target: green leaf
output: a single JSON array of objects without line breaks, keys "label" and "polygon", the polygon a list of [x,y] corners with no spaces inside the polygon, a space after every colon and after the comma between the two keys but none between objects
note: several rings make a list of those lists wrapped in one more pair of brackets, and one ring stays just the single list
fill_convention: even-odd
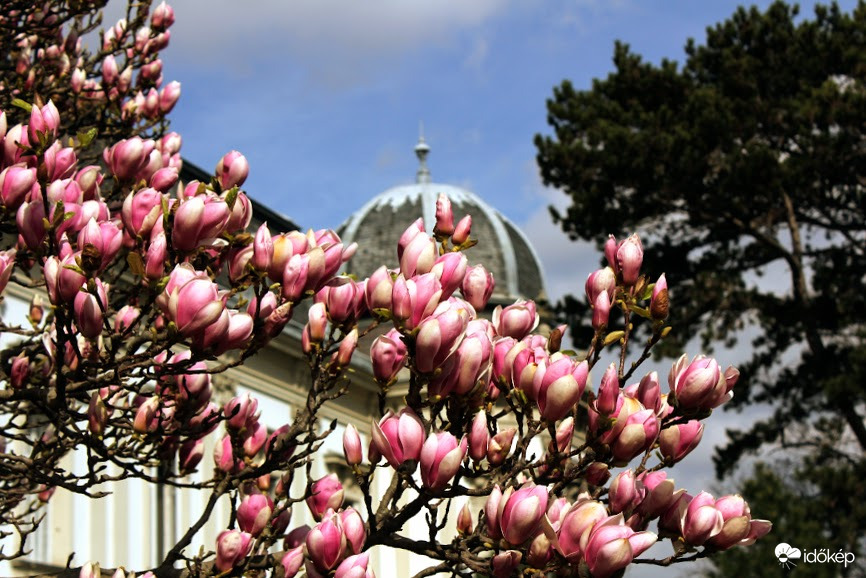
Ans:
[{"label": "green leaf", "polygon": [[231,211],[233,209],[239,193],[239,189],[236,185],[230,189],[226,195],[225,201]]},{"label": "green leaf", "polygon": [[22,109],[29,113],[32,111],[32,105],[26,101],[16,98],[12,100],[11,104],[14,106]]},{"label": "green leaf", "polygon": [[642,317],[647,319],[651,319],[651,314],[649,310],[645,308],[633,305],[629,307],[630,311]]},{"label": "green leaf", "polygon": [[641,293],[639,300],[643,301],[651,298],[653,289],[656,283],[652,283],[646,285]]},{"label": "green leaf", "polygon": [[82,268],[75,264],[68,264],[63,266],[64,269],[67,269],[75,272],[83,276],[86,276],[86,274]]},{"label": "green leaf", "polygon": [[56,229],[67,217],[65,212],[63,211],[64,207],[62,201],[58,201],[55,205],[55,210],[53,220],[53,225]]},{"label": "green leaf", "polygon": [[77,139],[80,147],[84,148],[89,146],[97,135],[97,131],[96,128],[92,128],[86,131],[79,131],[77,134]]},{"label": "green leaf", "polygon": [[625,333],[621,331],[615,331],[608,334],[605,338],[602,345],[606,347],[622,339]]}]

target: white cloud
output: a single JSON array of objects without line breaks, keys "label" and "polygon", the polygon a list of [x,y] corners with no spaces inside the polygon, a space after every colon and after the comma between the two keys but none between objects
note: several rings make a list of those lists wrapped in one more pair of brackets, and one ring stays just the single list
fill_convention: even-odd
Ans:
[{"label": "white cloud", "polygon": [[544,187],[534,161],[530,161],[526,166],[527,181],[524,188],[526,197],[533,201],[537,207],[520,226],[532,243],[542,262],[549,298],[554,303],[568,293],[581,298],[587,276],[598,268],[601,255],[592,243],[583,241],[571,241],[558,225],[553,223],[548,207],[552,205],[559,209],[564,209],[568,204],[568,197],[559,190]]},{"label": "white cloud", "polygon": [[480,36],[475,39],[472,48],[464,60],[464,66],[472,70],[480,71],[487,59],[489,51],[489,44],[486,38]]},{"label": "white cloud", "polygon": [[402,151],[398,152],[393,146],[389,145],[380,149],[376,157],[375,164],[376,168],[386,168],[394,166],[402,156]]},{"label": "white cloud", "polygon": [[[326,84],[345,86],[380,68],[384,68],[426,46],[454,46],[459,34],[484,24],[507,6],[506,0],[441,0],[437,2],[382,0],[375,2],[346,2],[334,0],[260,0],[243,5],[233,0],[190,0],[174,5],[177,21],[172,31],[174,58],[187,58],[199,65],[236,69],[251,60],[281,63],[280,70],[274,70],[275,74],[296,73],[299,66],[311,78]],[[469,56],[470,60],[484,57],[485,47],[477,44]]]},{"label": "white cloud", "polygon": [[558,16],[558,22],[562,25],[585,33],[593,24],[593,19],[597,20],[600,16],[614,14],[629,10],[634,8],[631,0],[572,0],[572,2],[564,3]]},{"label": "white cloud", "polygon": [[462,142],[473,145],[477,145],[481,143],[483,139],[483,135],[480,128],[474,127],[475,128],[470,128],[463,131],[461,136]]}]

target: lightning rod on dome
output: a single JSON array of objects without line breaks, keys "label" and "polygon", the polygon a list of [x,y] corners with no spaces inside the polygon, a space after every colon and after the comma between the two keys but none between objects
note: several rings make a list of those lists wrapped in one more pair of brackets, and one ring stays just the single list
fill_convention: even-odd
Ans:
[{"label": "lightning rod on dome", "polygon": [[430,151],[430,148],[425,141],[423,134],[423,122],[419,120],[419,139],[414,149],[414,150],[419,162],[419,166],[416,175],[416,183],[431,183],[431,175],[426,163],[426,158]]}]

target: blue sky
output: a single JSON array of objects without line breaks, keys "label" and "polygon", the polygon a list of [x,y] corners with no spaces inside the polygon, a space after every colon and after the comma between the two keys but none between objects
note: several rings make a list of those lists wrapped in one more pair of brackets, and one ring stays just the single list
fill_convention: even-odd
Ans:
[{"label": "blue sky", "polygon": [[739,3],[733,1],[541,0],[441,0],[434,2],[391,0],[363,3],[332,0],[261,0],[242,7],[234,0],[178,0],[171,46],[165,53],[165,78],[182,82],[182,97],[172,116],[173,128],[184,136],[183,156],[209,170],[226,151],[237,148],[249,158],[252,173],[245,187],[254,198],[294,219],[304,228],[336,227],[377,192],[413,180],[416,162],[412,153],[421,120],[432,151],[429,164],[435,181],[469,187],[525,230],[544,261],[553,298],[579,287],[596,262],[595,252],[565,242],[548,217],[547,205],[566,202],[563,194],[542,188],[536,169],[533,135],[547,131],[545,101],[565,77],[581,88],[610,73],[614,40],[621,39],[653,63],[665,57],[680,60],[687,37],[703,38],[706,26],[728,17]]},{"label": "blue sky", "polygon": [[[589,88],[593,79],[609,74],[614,40],[621,39],[652,63],[668,58],[681,61],[687,38],[703,39],[705,27],[731,16],[739,2],[724,0],[609,0],[471,0],[343,2],[332,0],[263,0],[243,4],[233,0],[177,0],[171,46],[165,53],[165,78],[182,82],[182,97],[172,116],[173,128],[184,136],[183,156],[209,170],[224,152],[237,148],[248,157],[252,170],[245,187],[255,199],[289,216],[304,228],[336,227],[376,193],[413,180],[417,163],[412,152],[421,120],[432,151],[429,162],[434,181],[469,187],[525,230],[543,260],[550,292],[555,299],[567,291],[581,293],[586,275],[599,264],[596,252],[584,245],[570,244],[548,219],[547,205],[564,202],[564,195],[541,186],[535,163],[534,134],[547,132],[545,101],[565,77],[581,88]],[[714,443],[723,441],[725,425],[740,426],[765,409],[753,407],[745,416],[722,413],[709,421],[702,450],[672,472],[679,482],[694,491],[713,482],[709,454]],[[812,15],[812,2],[805,2],[801,14]],[[840,2],[849,11],[854,1]]]}]

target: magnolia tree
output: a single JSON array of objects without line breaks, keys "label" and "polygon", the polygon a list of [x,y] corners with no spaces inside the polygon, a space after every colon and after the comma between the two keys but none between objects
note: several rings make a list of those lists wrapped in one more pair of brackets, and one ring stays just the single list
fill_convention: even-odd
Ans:
[{"label": "magnolia tree", "polygon": [[[397,244],[398,270],[382,268],[363,281],[339,273],[354,251],[331,230],[273,234],[266,224],[248,232],[253,209],[241,187],[249,171],[245,158],[235,151],[222,157],[211,180],[178,185],[180,136],[161,133],[180,86],[161,83],[159,50],[167,44],[174,13],[167,5],[132,4],[126,19],[101,32],[102,48],[93,55],[81,46],[80,36],[99,24],[91,13],[101,2],[5,3],[2,14],[4,111],[0,115],[1,286],[17,285],[33,295],[26,325],[0,324],[9,344],[3,352],[0,397],[0,517],[6,561],[27,555],[28,542],[56,488],[98,499],[112,483],[131,478],[207,494],[199,517],[154,567],[135,570],[159,576],[204,575],[372,576],[368,552],[374,545],[402,549],[431,560],[425,575],[614,576],[631,563],[672,564],[753,542],[770,530],[770,522],[753,519],[743,498],[680,490],[664,471],[696,448],[711,411],[730,398],[739,373],[703,356],[680,358],[670,370],[667,394],[656,371],[641,375],[637,370],[667,333],[668,293],[663,274],[654,284],[641,272],[642,248],[637,235],[605,247],[609,266],[592,274],[585,285],[596,335],[580,354],[561,350],[562,327],[540,336],[536,306],[529,300],[494,309],[491,319],[482,317],[495,282],[483,265],[469,266],[465,252],[474,245],[469,214],[455,224],[448,198],[439,197],[432,236],[420,220],[410,224]],[[269,435],[252,394],[216,404],[210,377],[242,363],[278,336],[304,301],[308,305],[300,346],[309,363],[308,395],[291,420]],[[381,389],[379,413],[370,425],[366,459],[358,431],[349,425],[343,439],[345,459],[365,497],[359,508],[343,507],[343,487],[335,475],[311,480],[308,466],[331,430],[319,428],[321,407],[347,391],[347,375],[360,338],[370,334],[373,378]],[[189,548],[225,500],[231,503],[232,519],[209,549]],[[386,391],[399,380],[409,385],[401,406],[388,408]],[[317,525],[290,528],[291,511],[308,508]],[[63,468],[63,459],[76,452],[87,454],[87,472]],[[674,547],[660,558],[640,556],[662,536]],[[97,561],[65,572],[86,577],[125,570],[101,571]],[[408,521],[421,517],[429,528],[422,536],[405,533]],[[636,323],[648,323],[650,340],[635,344],[632,334]],[[379,475],[391,481],[382,496],[371,491]],[[292,493],[296,477],[305,479],[305,491]],[[202,483],[187,477],[196,469],[207,473]],[[599,384],[590,386],[589,373],[598,365]],[[214,438],[212,455],[205,455],[206,437]],[[599,364],[612,350],[615,363]]]}]

